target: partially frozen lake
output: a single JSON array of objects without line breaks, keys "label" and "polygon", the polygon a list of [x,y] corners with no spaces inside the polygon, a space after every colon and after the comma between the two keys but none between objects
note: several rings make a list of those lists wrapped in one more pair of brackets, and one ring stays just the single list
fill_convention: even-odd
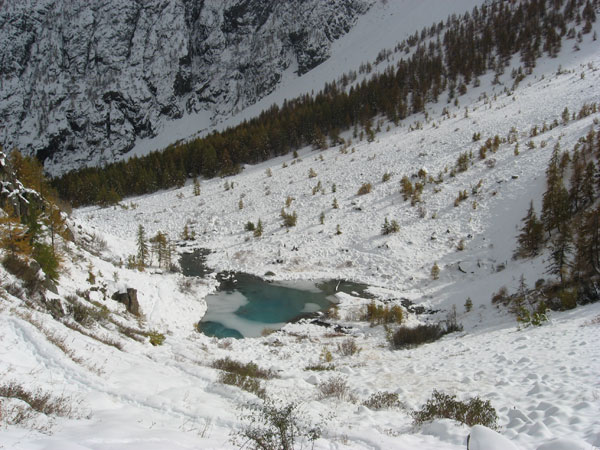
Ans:
[{"label": "partially frozen lake", "polygon": [[[316,312],[328,309],[335,301],[335,293],[339,291],[364,295],[366,285],[336,280],[310,282],[312,281],[269,281],[244,273],[220,273],[217,278],[222,282],[219,291],[206,297],[207,312],[198,325],[198,329],[208,335],[221,338],[230,337],[239,338],[260,336],[265,329],[279,329],[287,323]],[[183,255],[181,262],[183,273],[189,276],[203,276],[206,272],[202,255]]]}]

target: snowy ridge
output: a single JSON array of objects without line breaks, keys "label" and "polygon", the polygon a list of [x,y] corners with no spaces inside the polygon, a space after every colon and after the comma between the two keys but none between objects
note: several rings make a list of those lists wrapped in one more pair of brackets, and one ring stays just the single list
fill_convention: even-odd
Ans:
[{"label": "snowy ridge", "polygon": [[[546,254],[532,260],[512,260],[517,229],[531,199],[538,210],[545,182],[544,171],[555,143],[568,150],[600,120],[599,112],[530,137],[530,129],[560,119],[564,107],[575,113],[586,103],[600,102],[600,52],[589,34],[576,53],[566,44],[558,59],[540,59],[534,72],[514,87],[509,67],[494,87],[488,74],[455,105],[432,104],[424,115],[410,117],[397,128],[384,122],[375,142],[355,141],[347,149],[301,150],[297,160],[290,155],[246,168],[241,174],[223,179],[202,180],[200,196],[193,195],[193,185],[128,200],[113,208],[87,207],[74,212],[73,225],[78,243],[95,234],[108,244],[97,256],[73,247],[76,257],[61,281],[58,298],[88,287],[88,261],[109,294],[125,286],[137,288],[144,317],[138,320],[124,313],[124,306],[103,298],[100,291],[90,292],[91,299],[107,306],[120,322],[166,334],[165,345],[156,347],[110,332],[122,345],[122,351],[68,329],[41,312],[30,312],[49,332],[44,333],[22,314],[24,304],[5,290],[0,290],[1,376],[78,400],[79,418],[55,419],[50,435],[13,426],[0,427],[0,444],[8,448],[91,449],[212,449],[235,448],[228,438],[244,424],[238,407],[256,396],[218,382],[218,371],[209,366],[215,359],[227,357],[276,371],[279,377],[266,382],[267,393],[280,402],[299,401],[309,418],[329,417],[316,449],[465,449],[467,436],[472,431],[471,449],[514,448],[525,450],[592,449],[599,446],[600,351],[597,347],[600,307],[598,303],[551,315],[549,324],[519,331],[513,315],[491,306],[490,295],[504,285],[514,292],[522,273],[530,286],[545,275]],[[407,315],[409,325],[425,320],[443,320],[454,304],[465,330],[413,349],[392,352],[386,344],[384,329],[354,320],[368,300],[338,293],[341,324],[351,326],[350,335],[363,350],[352,356],[341,356],[336,347],[345,337],[306,323],[289,324],[282,331],[263,338],[219,341],[195,332],[194,326],[207,308],[203,298],[216,287],[212,277],[197,282],[187,291],[180,288],[184,276],[124,269],[117,262],[136,252],[135,230],[142,223],[150,236],[161,230],[176,240],[186,224],[197,233],[194,245],[213,250],[207,262],[214,268],[247,271],[261,276],[271,270],[277,279],[345,278],[368,283],[378,299],[398,302],[403,297],[441,312],[429,317]],[[491,402],[499,414],[500,436],[443,419],[415,428],[410,414],[428,399],[435,388],[464,400],[477,395]],[[410,206],[399,192],[401,176],[415,174],[422,168],[435,178],[441,173],[444,182],[426,184],[420,205]],[[317,384],[337,374],[346,380],[358,403],[319,398]],[[398,393],[404,408],[374,411],[359,403],[378,390]],[[515,128],[520,154],[514,155],[514,143],[504,143],[484,161],[477,158],[477,149],[486,138],[505,137]],[[333,352],[335,372],[303,370],[307,365],[319,363],[323,347]],[[286,211],[298,213],[298,224],[288,231],[281,226],[280,212],[288,196],[294,198]],[[46,338],[53,330],[85,363],[77,363]],[[449,176],[460,153],[473,151],[475,157],[467,171]],[[263,236],[255,239],[243,226],[260,218],[264,226]],[[400,232],[384,236],[380,233],[385,218],[399,222]],[[435,261],[441,268],[440,280],[431,280],[430,270]],[[372,193],[357,196],[360,185],[372,182]],[[467,191],[470,198],[454,206],[458,191]],[[15,280],[0,269],[3,288]],[[473,311],[464,312],[465,298],[473,299]],[[482,141],[472,142],[473,133],[481,133]],[[392,173],[389,182],[381,181],[385,172]],[[109,333],[103,326],[92,331]],[[335,197],[340,209],[331,208]],[[456,250],[463,239],[465,250]],[[318,175],[309,179],[310,168]]]}]

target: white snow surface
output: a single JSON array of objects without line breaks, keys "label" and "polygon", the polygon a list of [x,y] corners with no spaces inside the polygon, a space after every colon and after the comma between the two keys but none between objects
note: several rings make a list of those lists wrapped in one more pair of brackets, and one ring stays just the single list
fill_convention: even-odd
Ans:
[{"label": "white snow surface", "polygon": [[[428,118],[411,116],[398,127],[384,125],[373,143],[354,141],[345,154],[334,148],[319,152],[304,148],[296,161],[289,155],[247,168],[234,178],[202,180],[201,196],[194,196],[192,185],[123,201],[128,209],[88,207],[73,212],[73,224],[79,234],[94,233],[108,242],[100,257],[73,249],[80,257],[60,280],[60,297],[87,287],[88,260],[110,293],[130,286],[137,289],[144,317],[139,325],[124,313],[124,307],[94,292],[92,296],[128,323],[165,333],[165,345],[156,347],[112,334],[123,346],[122,352],[69,329],[42,312],[30,312],[44,327],[46,334],[16,313],[27,310],[21,302],[4,290],[0,299],[0,372],[3,382],[10,380],[72,398],[79,417],[40,422],[35,429],[3,424],[0,430],[0,449],[209,449],[236,448],[229,436],[244,425],[239,406],[256,399],[252,394],[218,382],[218,371],[210,367],[213,360],[226,357],[276,370],[278,377],[264,383],[269,395],[280,402],[299,401],[309,418],[329,417],[316,449],[465,449],[470,428],[446,418],[415,428],[409,411],[420,408],[435,389],[466,399],[477,396],[490,401],[499,414],[498,434],[477,426],[473,431],[474,448],[495,448],[506,440],[520,450],[600,447],[600,348],[600,304],[585,305],[569,312],[551,313],[549,322],[540,327],[518,329],[513,315],[492,306],[489,297],[503,285],[513,292],[522,273],[530,286],[545,275],[546,255],[533,260],[512,260],[518,227],[531,199],[539,213],[546,164],[556,142],[567,151],[588,131],[600,114],[573,121],[530,139],[529,129],[559,119],[565,106],[574,113],[586,102],[600,102],[600,50],[589,34],[575,53],[566,42],[558,59],[544,59],[514,91],[508,69],[497,86],[491,86],[491,75],[481,78],[481,88],[470,88],[457,107],[443,102],[429,106]],[[216,340],[196,332],[194,326],[207,310],[204,297],[215,289],[214,277],[195,281],[188,292],[181,292],[182,275],[123,269],[113,263],[135,253],[135,232],[142,223],[150,236],[162,230],[176,240],[186,223],[198,236],[193,245],[212,250],[207,262],[217,270],[229,269],[263,275],[270,270],[277,280],[342,278],[367,283],[378,299],[397,301],[403,297],[441,312],[428,317],[408,315],[408,323],[443,319],[454,304],[465,330],[413,349],[392,352],[386,344],[384,329],[353,320],[368,300],[338,293],[341,325],[348,325],[362,352],[342,357],[336,347],[344,338],[304,322],[286,325],[282,331],[260,338]],[[435,178],[442,171],[444,183],[425,185],[422,204],[412,208],[399,194],[399,180],[424,168]],[[514,144],[501,144],[492,169],[477,158],[479,145],[490,136],[506,137],[513,127],[517,130],[520,154],[514,155]],[[359,401],[355,403],[319,398],[317,384],[341,374]],[[374,411],[360,404],[378,390],[399,393],[404,409]],[[332,350],[336,372],[303,370],[306,366],[319,363],[323,347]],[[297,211],[298,225],[287,231],[278,215],[288,196],[294,198],[287,211]],[[474,164],[465,172],[448,176],[460,152],[474,151]],[[261,219],[265,233],[258,239],[244,231],[244,223]],[[400,232],[383,237],[381,227],[385,218],[398,220]],[[70,358],[44,335],[53,334],[76,355]],[[367,181],[374,185],[371,193],[357,197],[358,188]],[[455,208],[453,199],[465,188],[470,197]],[[440,279],[431,281],[430,270],[435,261],[441,269]],[[464,313],[465,298],[472,298],[474,310]],[[2,286],[8,286],[12,278],[2,270]],[[482,142],[471,142],[474,132],[481,132]],[[384,172],[393,173],[390,182],[381,182]],[[324,192],[311,193],[319,180]],[[444,106],[449,108],[450,118],[441,117]],[[308,178],[310,168],[317,172],[317,178]],[[325,213],[325,225],[318,223],[321,212]],[[456,250],[462,238],[466,249]],[[340,209],[330,207],[335,197]]]}]

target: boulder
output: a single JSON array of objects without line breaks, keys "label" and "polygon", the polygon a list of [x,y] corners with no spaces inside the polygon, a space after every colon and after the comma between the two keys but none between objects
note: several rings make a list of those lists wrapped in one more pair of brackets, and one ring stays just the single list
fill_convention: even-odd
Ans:
[{"label": "boulder", "polygon": [[137,290],[133,288],[127,288],[125,292],[121,291],[118,291],[113,294],[111,298],[125,305],[128,312],[139,317],[140,313],[140,308],[139,303],[137,297]]}]

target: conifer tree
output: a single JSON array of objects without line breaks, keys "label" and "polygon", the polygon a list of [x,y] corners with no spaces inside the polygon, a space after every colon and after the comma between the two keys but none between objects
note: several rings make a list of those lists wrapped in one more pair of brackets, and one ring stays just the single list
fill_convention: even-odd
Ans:
[{"label": "conifer tree", "polygon": [[575,151],[573,155],[572,166],[573,168],[570,180],[569,195],[570,207],[573,212],[577,212],[585,201],[584,196],[584,179],[585,167],[581,156],[579,152]]},{"label": "conifer tree", "polygon": [[56,235],[61,236],[65,239],[67,231],[67,226],[65,220],[62,213],[58,207],[51,203],[48,207],[49,209],[47,216],[44,220],[48,228],[50,235],[52,250],[53,253],[56,257],[58,255],[56,245]]},{"label": "conifer tree", "polygon": [[549,234],[555,229],[561,230],[561,226],[566,222],[569,217],[570,210],[569,205],[569,195],[564,185],[559,162],[559,147],[558,142],[555,147],[548,167],[546,171],[547,185],[547,189],[543,195],[542,212],[542,221],[546,230]]},{"label": "conifer tree", "polygon": [[440,269],[437,263],[438,262],[435,262],[431,270],[431,276],[433,280],[435,280],[439,279],[440,271]]},{"label": "conifer tree", "polygon": [[14,215],[14,210],[9,201],[5,209],[5,215],[0,218],[0,245],[3,249],[7,250],[11,257],[18,255],[30,256],[32,252],[30,241],[27,230]]},{"label": "conifer tree", "polygon": [[522,219],[523,225],[518,236],[518,247],[515,256],[520,257],[532,257],[537,255],[540,249],[544,239],[543,232],[543,224],[538,219],[533,205],[533,201],[530,201],[530,206],[525,217]]},{"label": "conifer tree", "polygon": [[42,227],[41,212],[37,202],[31,202],[27,212],[27,216],[23,217],[25,225],[27,226],[27,234],[29,238],[30,243],[32,246],[39,242],[41,238]]},{"label": "conifer tree", "polygon": [[589,211],[586,211],[582,218],[578,222],[577,237],[575,245],[575,258],[573,266],[573,274],[575,279],[579,281],[590,280],[592,277],[600,275],[600,206]]},{"label": "conifer tree", "polygon": [[261,237],[263,232],[263,225],[261,219],[259,219],[256,227],[254,230],[254,237]]},{"label": "conifer tree", "polygon": [[165,233],[159,231],[155,236],[150,239],[150,241],[152,244],[152,252],[156,254],[159,267],[169,269],[171,265],[171,261],[173,249],[168,237]]},{"label": "conifer tree", "polygon": [[201,191],[200,188],[200,184],[197,177],[194,177],[193,182],[193,192],[195,196],[199,196]]},{"label": "conifer tree", "polygon": [[596,169],[594,162],[590,161],[586,166],[585,172],[583,180],[582,191],[583,196],[584,206],[586,206],[594,202],[595,196],[595,186],[594,180]]},{"label": "conifer tree", "polygon": [[137,257],[140,267],[146,267],[146,261],[148,257],[148,245],[147,241],[144,227],[140,224],[138,227],[137,238]]},{"label": "conifer tree", "polygon": [[558,276],[562,285],[568,280],[569,256],[572,250],[572,237],[571,230],[568,224],[565,223],[551,241],[551,258],[547,267],[547,273]]}]

